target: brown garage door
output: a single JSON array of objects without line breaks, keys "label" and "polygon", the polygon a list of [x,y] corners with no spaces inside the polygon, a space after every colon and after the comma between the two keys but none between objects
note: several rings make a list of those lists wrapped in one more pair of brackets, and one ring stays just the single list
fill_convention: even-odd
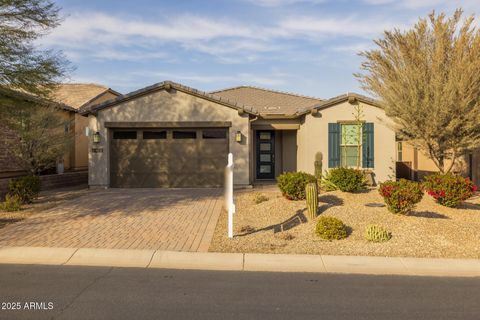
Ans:
[{"label": "brown garage door", "polygon": [[111,140],[110,161],[111,187],[218,187],[223,185],[223,174],[228,152],[228,130],[223,128],[153,129],[135,129],[113,129]]}]

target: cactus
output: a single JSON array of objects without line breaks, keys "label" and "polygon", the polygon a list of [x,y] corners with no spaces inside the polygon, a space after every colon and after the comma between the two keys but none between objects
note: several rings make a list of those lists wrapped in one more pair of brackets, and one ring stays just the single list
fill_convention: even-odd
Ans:
[{"label": "cactus", "polygon": [[318,181],[321,181],[322,175],[322,162],[323,156],[321,152],[317,152],[315,155],[314,168],[314,174]]},{"label": "cactus", "polygon": [[378,225],[368,225],[365,230],[365,239],[369,241],[376,242],[384,242],[390,240],[392,236],[390,232],[389,232],[384,228]]},{"label": "cactus", "polygon": [[316,217],[318,208],[318,190],[317,183],[308,183],[306,186],[306,198],[307,208],[308,214],[311,219],[313,219]]}]

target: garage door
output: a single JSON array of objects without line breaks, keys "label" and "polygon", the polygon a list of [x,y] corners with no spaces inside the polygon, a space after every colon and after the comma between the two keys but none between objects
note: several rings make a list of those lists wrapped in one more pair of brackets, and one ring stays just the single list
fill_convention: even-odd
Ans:
[{"label": "garage door", "polygon": [[114,129],[111,137],[110,150],[111,187],[218,187],[223,185],[223,174],[228,152],[228,128],[152,129]]}]

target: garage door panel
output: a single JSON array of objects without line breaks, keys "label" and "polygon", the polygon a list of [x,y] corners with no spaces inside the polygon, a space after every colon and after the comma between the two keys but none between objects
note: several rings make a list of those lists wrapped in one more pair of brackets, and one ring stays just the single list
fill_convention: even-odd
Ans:
[{"label": "garage door panel", "polygon": [[[226,128],[222,139],[212,138],[211,131],[208,139],[202,139],[202,129],[190,129],[186,130],[197,132],[196,139],[186,138],[183,134],[177,135],[177,139],[172,139],[172,132],[163,135],[158,139],[141,139],[145,136],[139,128],[136,139],[112,139],[110,154],[111,186],[116,187],[218,187],[223,185],[224,175],[224,169],[228,152],[228,142]],[[175,129],[176,133],[181,130]]]}]

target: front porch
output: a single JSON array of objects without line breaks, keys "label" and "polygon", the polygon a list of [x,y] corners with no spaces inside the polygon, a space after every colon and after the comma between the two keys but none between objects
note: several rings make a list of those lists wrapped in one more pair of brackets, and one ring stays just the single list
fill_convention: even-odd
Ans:
[{"label": "front porch", "polygon": [[262,120],[252,123],[252,156],[251,163],[252,181],[255,186],[273,183],[277,176],[285,172],[297,171],[297,131],[299,128],[299,122],[290,120],[277,121],[271,120]]}]

